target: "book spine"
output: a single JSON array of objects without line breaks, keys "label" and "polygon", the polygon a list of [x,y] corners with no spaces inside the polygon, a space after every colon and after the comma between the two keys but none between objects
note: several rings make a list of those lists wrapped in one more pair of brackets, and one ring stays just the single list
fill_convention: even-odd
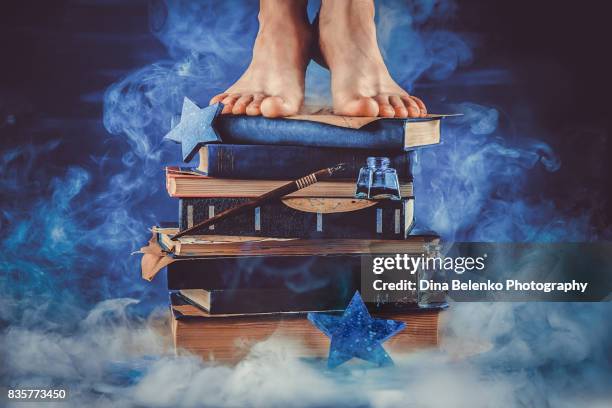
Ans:
[{"label": "book spine", "polygon": [[352,149],[317,148],[294,146],[251,145],[241,145],[211,144],[202,149],[199,169],[212,177],[240,179],[260,179],[264,180],[295,179],[323,168],[330,167],[340,163],[345,163],[347,167],[345,171],[338,173],[334,178],[357,179],[360,168],[365,165],[367,157],[373,156],[390,158],[390,167],[395,168],[401,180],[412,180],[409,152],[373,151],[368,151]]},{"label": "book spine", "polygon": [[314,283],[318,285],[332,285],[344,287],[352,291],[357,290],[360,279],[361,256],[281,256],[279,257],[262,257],[218,258],[195,259],[187,258],[179,259],[167,266],[167,284],[169,290],[194,289],[205,289],[209,290],[222,289],[286,289],[300,285],[306,285]]},{"label": "book spine", "polygon": [[[373,206],[354,211],[326,213],[301,211],[291,208],[279,201],[268,203],[251,211],[223,220],[216,224],[194,232],[194,236],[210,234],[255,236],[285,238],[349,238],[372,239],[404,239],[409,235],[414,223],[414,201],[412,197],[396,201],[382,201]],[[179,229],[184,230],[221,212],[249,200],[248,198],[184,198],[179,200],[180,212]]]}]

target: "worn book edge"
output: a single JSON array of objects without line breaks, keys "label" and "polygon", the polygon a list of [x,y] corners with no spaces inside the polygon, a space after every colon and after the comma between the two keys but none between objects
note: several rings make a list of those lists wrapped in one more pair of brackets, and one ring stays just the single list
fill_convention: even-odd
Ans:
[{"label": "worn book edge", "polygon": [[[322,107],[317,110],[318,111],[308,114],[301,114],[284,117],[286,119],[298,120],[322,123],[345,128],[358,129],[370,123],[381,120],[390,120],[403,121],[407,123],[414,122],[436,121],[446,117],[460,116],[463,114],[429,114],[425,117],[421,118],[394,118],[372,117],[354,117],[350,116],[334,115],[331,108]],[[304,107],[306,111],[311,111],[318,108]]]},{"label": "worn book edge", "polygon": [[171,237],[179,232],[179,228],[162,228],[154,227],[153,231],[159,234],[158,241],[162,248],[178,256],[244,256],[289,255],[293,256],[308,255],[368,254],[377,253],[410,253],[422,251],[426,246],[438,245],[440,238],[435,235],[412,235],[405,239],[358,239],[332,238],[328,239],[278,238],[250,236],[210,235],[203,235],[183,236],[176,240]]}]

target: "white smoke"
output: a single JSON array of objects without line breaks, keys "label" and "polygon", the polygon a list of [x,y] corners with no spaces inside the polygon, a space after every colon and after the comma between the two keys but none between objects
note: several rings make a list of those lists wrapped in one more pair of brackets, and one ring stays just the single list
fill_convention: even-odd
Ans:
[{"label": "white smoke", "polygon": [[167,312],[158,311],[147,321],[134,321],[128,311],[136,302],[132,299],[116,299],[100,303],[78,324],[79,330],[67,334],[11,327],[3,337],[3,384],[22,387],[68,386],[70,397],[64,406],[108,406],[195,407],[204,406],[261,407],[356,406],[390,407],[398,405],[420,407],[454,406],[461,407],[518,406],[603,406],[612,402],[612,393],[608,386],[612,375],[610,368],[610,338],[612,326],[606,316],[612,311],[609,303],[591,304],[515,303],[475,303],[455,304],[443,314],[441,349],[395,356],[395,367],[377,368],[356,360],[334,370],[328,370],[324,361],[301,360],[294,355],[296,345],[275,337],[256,345],[245,359],[235,366],[204,362],[198,358],[187,355],[176,357],[169,346],[169,329],[164,326]]}]

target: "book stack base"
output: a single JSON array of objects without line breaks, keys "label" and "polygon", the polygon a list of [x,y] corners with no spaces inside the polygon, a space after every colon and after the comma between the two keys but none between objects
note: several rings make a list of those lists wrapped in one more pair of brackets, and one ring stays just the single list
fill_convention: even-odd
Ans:
[{"label": "book stack base", "polygon": [[[172,294],[170,311],[173,340],[177,354],[189,353],[197,355],[207,361],[215,361],[234,364],[242,360],[256,343],[270,339],[275,339],[284,342],[284,351],[295,357],[304,358],[327,358],[330,342],[328,338],[308,321],[305,314],[293,314],[261,316],[214,316],[184,301],[177,294]],[[418,350],[436,347],[439,341],[438,324],[440,310],[415,310],[411,312],[393,313],[373,313],[375,317],[404,321],[408,327],[384,343],[385,349],[392,357]]]}]

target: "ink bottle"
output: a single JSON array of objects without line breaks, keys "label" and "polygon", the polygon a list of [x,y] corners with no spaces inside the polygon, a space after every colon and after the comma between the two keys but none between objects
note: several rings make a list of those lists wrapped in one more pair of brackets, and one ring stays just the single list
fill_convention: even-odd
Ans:
[{"label": "ink bottle", "polygon": [[399,190],[399,184],[396,169],[389,167],[390,159],[386,157],[367,157],[367,165],[361,168],[357,182],[355,197],[362,199],[387,199],[398,200],[402,198]]}]

